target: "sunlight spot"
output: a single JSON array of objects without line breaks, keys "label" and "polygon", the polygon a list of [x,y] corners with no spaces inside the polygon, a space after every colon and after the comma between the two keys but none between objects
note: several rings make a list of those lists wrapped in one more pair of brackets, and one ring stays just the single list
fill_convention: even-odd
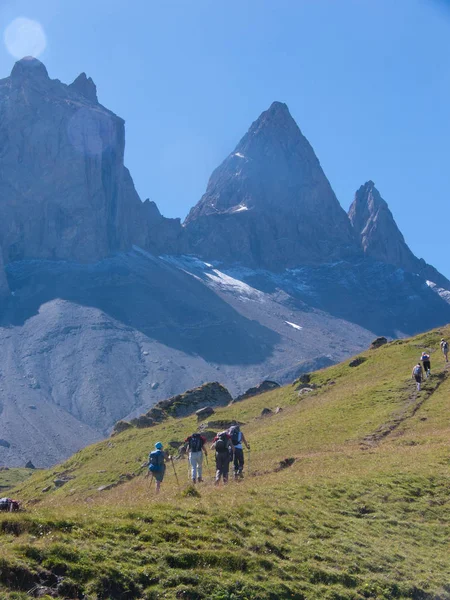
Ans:
[{"label": "sunlight spot", "polygon": [[45,50],[47,43],[45,32],[40,24],[36,21],[24,17],[20,17],[12,21],[6,29],[4,35],[4,42],[7,50],[15,59],[21,59],[26,56],[31,56],[38,58]]}]

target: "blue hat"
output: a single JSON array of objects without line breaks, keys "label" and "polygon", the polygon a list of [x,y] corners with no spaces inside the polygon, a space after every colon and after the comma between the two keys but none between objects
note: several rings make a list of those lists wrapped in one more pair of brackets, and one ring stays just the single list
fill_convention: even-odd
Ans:
[{"label": "blue hat", "polygon": [[155,448],[159,450],[161,450],[163,448],[163,444],[161,442],[157,442],[155,445]]}]

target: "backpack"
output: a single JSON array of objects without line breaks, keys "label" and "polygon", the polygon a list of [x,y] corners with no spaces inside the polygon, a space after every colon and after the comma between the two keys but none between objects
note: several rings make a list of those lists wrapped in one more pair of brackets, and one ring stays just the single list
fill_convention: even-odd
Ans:
[{"label": "backpack", "polygon": [[229,433],[231,437],[231,441],[233,445],[233,446],[237,446],[241,441],[240,430],[239,426],[235,425],[237,426],[233,426],[229,429]]},{"label": "backpack", "polygon": [[218,435],[218,438],[215,443],[215,448],[216,452],[220,453],[227,452],[228,447],[228,443],[227,436],[226,432],[223,432]]},{"label": "backpack", "polygon": [[414,369],[413,373],[414,373],[415,376],[417,376],[421,375],[422,369],[418,364]]},{"label": "backpack", "polygon": [[193,433],[189,440],[189,448],[191,452],[199,452],[202,450],[203,446],[203,441],[199,433]]},{"label": "backpack", "polygon": [[443,344],[443,351],[446,352],[448,351],[448,343],[446,340]]},{"label": "backpack", "polygon": [[149,471],[152,472],[158,472],[161,470],[164,463],[164,454],[163,452],[159,450],[154,450],[156,451],[152,451],[149,455]]}]

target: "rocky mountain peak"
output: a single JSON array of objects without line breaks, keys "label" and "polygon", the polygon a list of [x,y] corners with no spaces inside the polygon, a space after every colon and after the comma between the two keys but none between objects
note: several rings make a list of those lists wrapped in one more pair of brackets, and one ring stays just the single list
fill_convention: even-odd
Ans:
[{"label": "rocky mountain peak", "polygon": [[187,230],[192,233],[193,243],[205,257],[277,269],[332,260],[359,250],[351,226],[330,185],[311,146],[300,130],[285,104],[275,101],[253,124],[234,150],[212,174],[206,192],[198,204],[191,210],[186,221]]},{"label": "rocky mountain peak", "polygon": [[368,181],[358,189],[353,202],[349,210],[349,218],[351,223],[360,239],[363,250],[365,254],[389,264],[404,265],[411,268],[415,258],[406,243],[385,200],[381,196],[373,181]]},{"label": "rocky mountain peak", "polygon": [[82,95],[90,101],[94,103],[98,103],[97,90],[96,86],[94,82],[91,77],[87,77],[86,73],[82,72],[73,82],[73,83],[68,86]]},{"label": "rocky mountain peak", "polygon": [[[133,244],[148,248],[157,246],[150,230],[153,225],[159,239],[164,237],[165,219],[142,206],[130,175],[123,162],[125,141],[124,120],[97,103],[95,83],[83,73],[70,85],[49,78],[45,67],[39,60],[29,57],[16,62],[10,77],[0,81],[0,194],[2,209],[0,224],[0,237],[5,263],[28,259],[75,260],[81,262],[95,262],[117,251],[130,249]],[[180,223],[169,221],[171,243],[176,243],[181,227]]]},{"label": "rocky mountain peak", "polygon": [[23,58],[15,63],[11,73],[11,81],[14,82],[28,80],[49,80],[49,76],[45,65],[40,61],[33,57],[29,56]]},{"label": "rocky mountain peak", "polygon": [[397,225],[393,215],[387,203],[381,196],[373,181],[368,181],[358,189],[348,214],[351,223],[359,239],[363,251],[365,255],[378,261],[393,265],[410,272],[416,273],[428,280],[448,289],[450,282],[433,267],[429,265],[423,260],[415,256],[406,243],[403,235]]},{"label": "rocky mountain peak", "polygon": [[276,138],[280,140],[287,137],[287,133],[295,136],[300,131],[295,121],[291,115],[286,104],[275,100],[267,110],[263,112],[260,116],[252,125],[248,133],[248,137],[255,136],[261,134],[266,134],[270,132],[274,133]]}]

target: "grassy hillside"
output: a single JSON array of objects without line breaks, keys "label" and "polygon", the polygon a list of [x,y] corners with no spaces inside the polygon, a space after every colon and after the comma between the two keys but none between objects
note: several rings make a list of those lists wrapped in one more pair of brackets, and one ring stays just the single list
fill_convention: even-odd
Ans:
[{"label": "grassy hillside", "polygon": [[11,468],[6,470],[0,470],[0,496],[6,496],[8,491],[22,482],[36,472],[32,469],[20,468]]},{"label": "grassy hillside", "polygon": [[[252,447],[244,481],[217,488],[212,484],[213,458],[210,454],[206,482],[194,489],[188,486],[187,460],[175,461],[180,487],[169,465],[161,494],[156,497],[141,466],[155,441],[180,441],[197,427],[194,417],[168,421],[154,428],[128,431],[83,450],[61,465],[49,471],[40,471],[17,488],[13,495],[26,501],[27,513],[0,516],[0,598],[19,599],[50,591],[63,598],[134,599],[180,598],[221,600],[410,598],[415,599],[450,599],[450,476],[450,373],[437,349],[442,335],[450,336],[450,327],[405,340],[400,340],[360,355],[367,360],[352,369],[347,362],[313,374],[311,380],[315,391],[301,393],[292,385],[216,411],[213,420],[239,420]],[[432,348],[433,377],[417,395],[409,375],[423,348]],[[262,408],[283,407],[281,413],[260,418]],[[53,483],[56,478],[70,479],[59,489]],[[291,467],[279,468],[286,458]],[[112,489],[98,490],[113,483]]]}]

